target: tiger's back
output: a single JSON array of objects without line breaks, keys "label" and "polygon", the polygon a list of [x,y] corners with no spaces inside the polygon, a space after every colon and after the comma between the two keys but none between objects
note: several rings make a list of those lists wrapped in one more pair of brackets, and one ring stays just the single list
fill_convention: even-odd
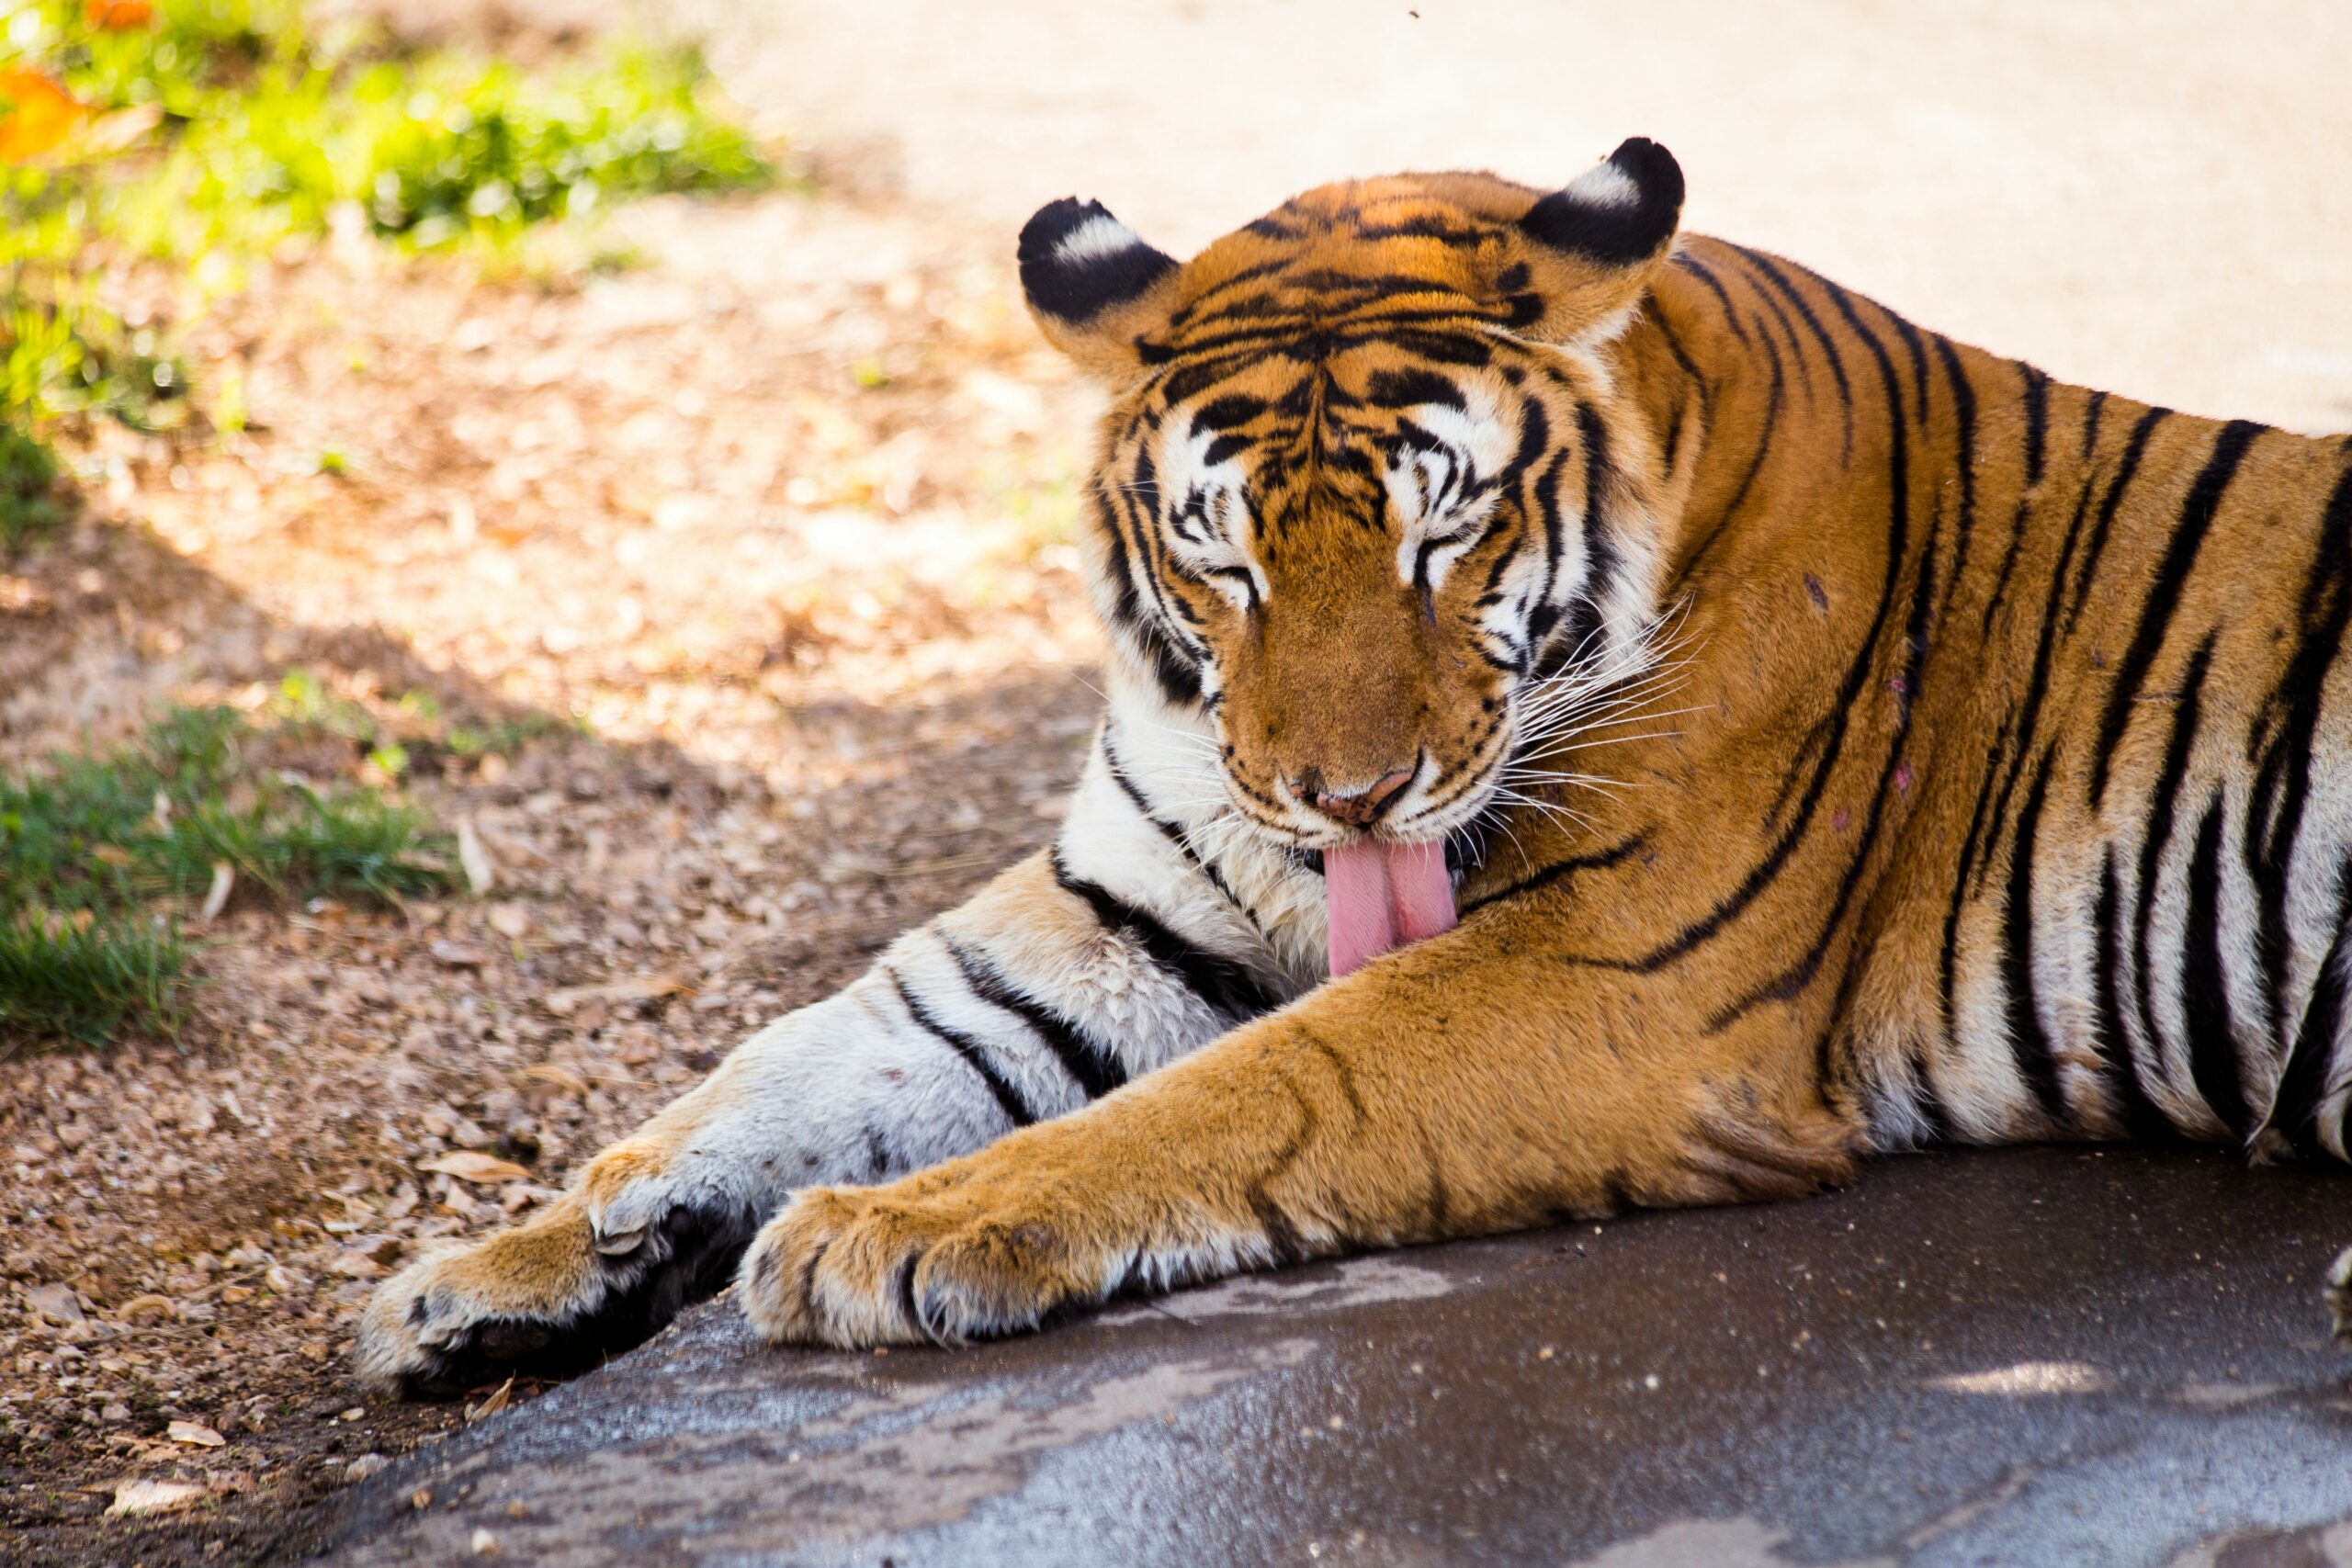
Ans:
[{"label": "tiger's back", "polygon": [[2030,367],[1953,344],[1785,261],[1713,241],[1688,242],[1622,348],[1654,421],[1706,432],[1666,590],[1688,602],[1683,732],[1631,766],[1665,772],[1673,788],[1630,793],[1611,824],[1660,854],[1623,903],[1663,914],[1607,963],[1690,965],[1711,945],[1740,952],[1719,983],[1691,987],[1702,1034],[1758,1021],[1812,1037],[1826,1086],[1865,1117],[1876,1145],[2046,1137],[2180,1135],[2343,1157],[2345,866],[2352,832],[2341,650],[2352,592],[2352,445],[2184,415],[2053,381]]}]

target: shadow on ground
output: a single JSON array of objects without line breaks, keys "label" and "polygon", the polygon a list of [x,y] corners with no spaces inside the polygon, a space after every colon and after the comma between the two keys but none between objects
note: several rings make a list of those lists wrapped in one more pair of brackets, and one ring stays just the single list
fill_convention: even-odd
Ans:
[{"label": "shadow on ground", "polygon": [[2215,1155],[2040,1149],[1887,1159],[1852,1190],[1805,1204],[1670,1213],[1317,1266],[1120,1306],[1057,1332],[956,1351],[810,1355],[760,1347],[723,1300],[597,1373],[442,1442],[346,1495],[286,1544],[351,1566],[450,1562],[487,1542],[510,1561],[572,1564],[1251,1562],[1708,1564],[2325,1563],[2331,1524],[2352,1518],[2352,1363],[2328,1346],[2316,1282],[2352,1225],[2352,1182],[2312,1169],[2245,1170]]},{"label": "shadow on ground", "polygon": [[[143,530],[94,523],[5,567],[17,589],[0,615],[0,757],[20,760],[81,737],[103,746],[181,694],[226,693],[303,667],[331,689],[427,694],[448,718],[526,736],[493,762],[413,745],[408,793],[449,823],[477,823],[497,863],[495,894],[401,909],[238,908],[197,936],[192,1025],[179,1043],[126,1041],[102,1053],[0,1056],[0,1209],[15,1281],[70,1284],[93,1310],[70,1334],[0,1293],[16,1400],[0,1427],[0,1520],[9,1561],[249,1562],[288,1518],[343,1482],[354,1460],[396,1453],[461,1419],[460,1409],[368,1402],[344,1370],[350,1320],[383,1267],[353,1252],[353,1233],[391,1259],[442,1237],[483,1234],[541,1192],[699,1076],[758,1022],[831,991],[899,931],[958,899],[1054,829],[1042,806],[1069,788],[1099,700],[1074,671],[1017,667],[983,681],[939,681],[898,704],[861,700],[815,680],[773,696],[777,771],[710,765],[669,742],[604,740],[431,660],[380,626],[311,626],[271,614]],[[115,1483],[132,1475],[195,1479],[219,1490],[199,1510],[144,1521],[100,1518]],[[424,1161],[469,1142],[454,1111],[532,1170],[527,1183],[474,1188],[431,1176]],[[650,975],[659,987],[572,1007],[551,997]],[[214,1427],[226,1445],[192,1450],[164,1439],[181,1419]]]}]

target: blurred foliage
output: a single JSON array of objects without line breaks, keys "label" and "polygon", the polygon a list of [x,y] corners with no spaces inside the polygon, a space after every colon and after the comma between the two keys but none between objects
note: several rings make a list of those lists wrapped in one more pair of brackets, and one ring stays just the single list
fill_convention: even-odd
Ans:
[{"label": "blurred foliage", "polygon": [[48,449],[28,434],[0,423],[0,561],[65,519],[66,506],[60,486],[58,463]]},{"label": "blurred foliage", "polygon": [[[582,218],[628,196],[754,186],[773,178],[756,143],[714,100],[694,53],[619,44],[534,72],[455,50],[416,47],[375,22],[348,17],[314,26],[296,0],[0,0],[0,550],[11,550],[61,522],[71,499],[40,433],[55,420],[107,416],[142,430],[170,429],[187,418],[189,378],[151,303],[124,313],[142,263],[164,268],[172,308],[196,309],[241,287],[249,265],[334,234],[419,252],[467,246],[496,255],[533,225]],[[528,723],[458,728],[406,703],[385,723],[300,671],[288,677],[258,729],[227,709],[173,709],[134,745],[103,756],[58,756],[40,776],[0,777],[0,1034],[100,1041],[123,1025],[172,1032],[187,957],[176,919],[218,886],[284,902],[317,896],[403,897],[451,886],[442,840],[389,786],[421,765],[512,748],[534,732]],[[322,740],[345,782],[322,789],[255,758]],[[217,429],[243,425],[243,389],[224,380],[209,410]],[[321,471],[341,472],[341,454],[324,452]]]},{"label": "blurred foliage", "polygon": [[137,743],[102,756],[57,755],[42,776],[0,779],[0,1032],[99,1043],[125,1024],[168,1034],[179,1025],[176,991],[187,961],[175,912],[220,886],[254,890],[277,904],[322,896],[393,900],[451,889],[450,846],[419,809],[365,784],[317,787],[300,775],[257,761],[280,733],[257,730],[228,708],[175,707],[150,726]]},{"label": "blurred foliage", "polygon": [[773,176],[753,139],[713,101],[700,61],[692,51],[619,43],[537,72],[454,50],[412,47],[374,22],[348,17],[314,27],[293,0],[0,0],[0,423],[102,412],[140,428],[169,427],[185,417],[188,376],[145,324],[127,322],[99,299],[94,281],[109,264],[150,260],[179,265],[205,295],[236,288],[250,260],[307,237],[350,229],[412,249],[509,245],[527,226],[588,215],[616,197],[756,186]]}]

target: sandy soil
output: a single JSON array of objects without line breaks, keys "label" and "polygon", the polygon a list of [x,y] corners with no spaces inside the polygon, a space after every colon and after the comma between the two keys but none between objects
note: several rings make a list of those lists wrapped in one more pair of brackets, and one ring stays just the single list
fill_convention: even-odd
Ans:
[{"label": "sandy soil", "polygon": [[1957,337],[2035,359],[2054,374],[2202,412],[2257,417],[2302,430],[2352,429],[2352,8],[2325,0],[1989,0],[1934,6],[1849,0],[1765,6],[1713,0],[1019,0],[1018,4],[689,0],[717,25],[730,80],[753,103],[785,107],[819,142],[894,155],[905,187],[928,208],[978,216],[1008,234],[1044,200],[1070,192],[1098,197],[1162,248],[1182,254],[1308,184],[1408,167],[1485,166],[1529,182],[1564,181],[1629,134],[1651,134],[1676,151],[1690,178],[1689,226],[1789,254]]}]

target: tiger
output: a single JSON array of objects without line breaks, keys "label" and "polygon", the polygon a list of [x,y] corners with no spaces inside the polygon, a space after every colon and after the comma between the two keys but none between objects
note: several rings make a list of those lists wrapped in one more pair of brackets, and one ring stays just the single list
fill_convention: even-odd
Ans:
[{"label": "tiger", "polygon": [[[2193,416],[2078,386],[1935,333],[1781,255],[1680,231],[1684,174],[1663,146],[1638,137],[1556,190],[1478,173],[1401,175],[1311,189],[1179,265],[1091,200],[1049,203],[1020,232],[1018,280],[1042,334],[1111,394],[1086,493],[1084,581],[1105,636],[1105,708],[1054,842],[891,946],[845,990],[767,1025],[524,1224],[403,1269],[365,1308],[356,1363],[377,1384],[431,1393],[519,1369],[557,1376],[647,1337],[690,1302],[729,1287],[758,1336],[792,1346],[952,1345],[1036,1328],[1108,1300],[1308,1259],[1657,1208],[1792,1198],[1849,1181],[1868,1156],[1933,1145],[2129,1138],[2227,1144],[2253,1161],[2346,1158],[2352,988],[2352,443]],[[2351,1253],[2328,1283],[2340,1327],[2352,1314]]]}]

